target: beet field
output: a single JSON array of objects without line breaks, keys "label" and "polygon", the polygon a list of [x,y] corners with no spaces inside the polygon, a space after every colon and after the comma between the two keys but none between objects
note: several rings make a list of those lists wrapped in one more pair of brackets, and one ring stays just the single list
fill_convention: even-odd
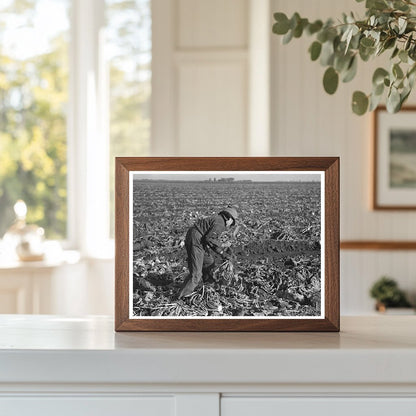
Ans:
[{"label": "beet field", "polygon": [[[133,286],[133,316],[169,316],[174,317],[199,316],[203,317],[248,316],[268,317],[277,316],[321,316],[321,209],[320,182],[264,182],[234,181],[230,183],[215,181],[172,181],[140,180],[134,179],[133,184]],[[200,285],[191,296],[178,300],[178,294],[188,273],[184,241],[187,230],[198,218],[216,214],[229,204],[238,206],[240,217],[237,224],[221,236],[223,247],[231,247],[234,258],[226,262],[217,256],[213,282]]]}]

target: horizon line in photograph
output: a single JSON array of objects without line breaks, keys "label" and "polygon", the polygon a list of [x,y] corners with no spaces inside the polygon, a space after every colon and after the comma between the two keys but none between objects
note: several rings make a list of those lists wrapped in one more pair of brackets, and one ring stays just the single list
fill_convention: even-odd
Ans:
[{"label": "horizon line in photograph", "polygon": [[206,171],[191,172],[193,173],[176,171],[174,172],[139,172],[135,171],[133,175],[133,181],[162,181],[166,182],[170,181],[175,182],[181,181],[186,182],[242,182],[240,181],[249,182],[320,182],[324,172],[309,171],[301,172],[295,171],[275,172],[267,172],[253,171],[253,173],[245,171],[244,172],[234,171],[225,171],[219,174],[218,171],[210,172]]}]

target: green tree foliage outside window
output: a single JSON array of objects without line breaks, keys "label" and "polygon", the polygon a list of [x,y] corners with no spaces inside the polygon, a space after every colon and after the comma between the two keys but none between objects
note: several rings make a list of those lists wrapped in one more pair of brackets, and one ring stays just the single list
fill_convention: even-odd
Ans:
[{"label": "green tree foliage outside window", "polygon": [[[40,31],[44,30],[46,14],[50,1],[40,0],[8,0],[0,4],[0,239],[14,219],[13,206],[17,199],[23,199],[28,205],[27,221],[45,227],[47,238],[66,238],[67,198],[66,182],[67,170],[66,109],[68,98],[68,30],[61,28],[48,36],[41,37]],[[67,1],[55,1],[55,6],[61,7],[63,20],[67,19],[68,7]],[[33,37],[37,37],[38,44],[33,44]]]},{"label": "green tree foliage outside window", "polygon": [[[67,150],[66,118],[68,105],[68,86],[69,10],[72,0],[3,0],[0,5],[0,238],[14,219],[13,206],[17,199],[24,199],[28,206],[28,221],[44,227],[48,238],[65,238],[67,223]],[[150,133],[151,59],[151,0],[104,0],[103,4],[106,8],[107,46],[109,79],[110,151],[110,180],[109,201],[111,213],[110,234],[113,234],[114,212],[114,156],[148,155],[149,151]],[[34,37],[43,40],[40,46],[34,49],[30,47]],[[29,44],[23,46],[27,38]]]},{"label": "green tree foliage outside window", "polygon": [[110,77],[110,195],[110,235],[114,236],[114,157],[119,156],[145,156],[149,154],[151,117],[150,112],[151,84],[151,0],[107,0],[107,43]]}]

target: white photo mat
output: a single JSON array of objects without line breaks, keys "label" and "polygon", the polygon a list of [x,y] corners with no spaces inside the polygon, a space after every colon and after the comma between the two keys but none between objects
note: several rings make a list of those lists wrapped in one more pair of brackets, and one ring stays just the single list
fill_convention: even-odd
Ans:
[{"label": "white photo mat", "polygon": [[[320,204],[320,222],[321,228],[320,232],[321,238],[321,249],[320,256],[321,260],[320,289],[321,300],[320,305],[320,314],[316,316],[304,316],[300,315],[292,316],[283,316],[279,315],[273,316],[262,316],[261,319],[323,319],[325,316],[325,221],[325,172],[321,171],[220,171],[195,171],[191,172],[187,171],[129,171],[129,178],[129,256],[130,260],[129,267],[129,319],[160,319],[160,316],[136,316],[133,312],[133,260],[134,256],[133,249],[133,218],[134,212],[133,205],[133,184],[134,178],[157,176],[160,177],[164,175],[167,177],[177,175],[178,177],[186,175],[197,175],[201,177],[220,175],[223,177],[232,176],[237,178],[246,175],[282,175],[282,177],[288,175],[319,175],[320,179],[320,193],[321,199]],[[249,319],[259,319],[260,316],[185,316],[163,316],[163,319],[240,319],[244,320]],[[184,249],[184,256],[186,255]]]}]

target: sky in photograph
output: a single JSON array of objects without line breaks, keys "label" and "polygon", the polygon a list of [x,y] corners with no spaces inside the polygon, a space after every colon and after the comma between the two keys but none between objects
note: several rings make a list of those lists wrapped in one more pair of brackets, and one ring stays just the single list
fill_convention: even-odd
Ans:
[{"label": "sky in photograph", "polygon": [[159,180],[204,181],[210,179],[233,178],[236,180],[250,180],[256,182],[275,182],[288,181],[319,182],[321,178],[321,174],[316,172],[312,173],[305,172],[301,173],[297,172],[296,173],[286,172],[271,173],[267,172],[263,173],[231,172],[225,172],[221,173],[217,172],[206,172],[184,173],[180,172],[170,173],[152,173],[148,172],[144,173],[134,173],[134,179]]}]

